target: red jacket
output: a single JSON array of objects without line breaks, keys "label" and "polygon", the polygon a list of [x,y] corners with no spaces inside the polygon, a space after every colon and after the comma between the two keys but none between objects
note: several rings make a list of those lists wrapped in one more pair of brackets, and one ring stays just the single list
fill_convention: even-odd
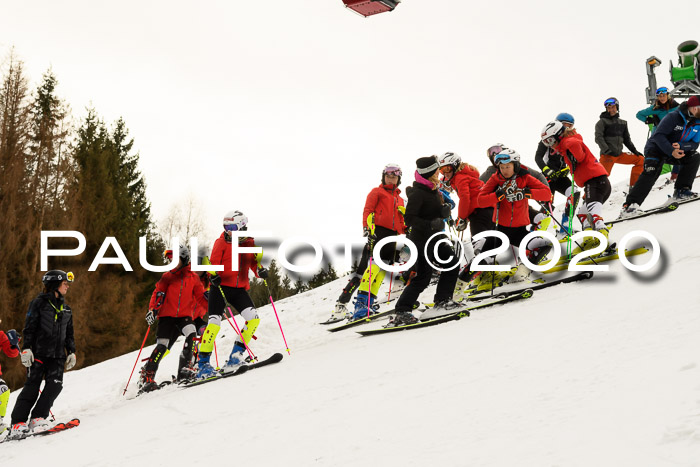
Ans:
[{"label": "red jacket", "polygon": [[467,219],[478,206],[477,201],[480,191],[484,184],[479,178],[480,175],[478,171],[471,168],[467,165],[462,169],[454,174],[450,184],[456,190],[459,197],[458,216],[461,219]]},{"label": "red jacket", "polygon": [[375,213],[374,220],[374,224],[401,234],[405,233],[405,227],[403,215],[398,210],[398,206],[404,206],[404,200],[398,195],[402,192],[396,185],[386,185],[382,184],[372,190],[367,197],[363,213],[363,227],[367,227],[367,218],[371,212]]},{"label": "red jacket", "polygon": [[494,223],[507,227],[519,227],[529,225],[530,223],[528,204],[528,198],[519,201],[511,202],[504,199],[496,206],[498,200],[495,192],[498,187],[502,186],[508,182],[512,183],[514,181],[518,188],[530,188],[531,199],[539,201],[549,201],[551,198],[551,192],[549,188],[530,174],[526,168],[521,166],[515,177],[507,180],[498,171],[491,176],[481,190],[478,197],[478,207],[495,207],[493,218]]},{"label": "red jacket", "polygon": [[[8,357],[13,358],[17,357],[19,354],[19,350],[16,348],[10,346],[9,340],[4,332],[0,330],[0,348]],[[2,370],[0,365],[0,377],[2,374]]]},{"label": "red jacket", "polygon": [[207,308],[208,303],[204,295],[204,289],[199,278],[191,269],[189,265],[175,271],[166,271],[156,285],[149,304],[149,309],[156,309],[157,292],[164,292],[165,296],[164,300],[158,311],[158,317],[188,317],[193,318],[193,313],[195,306],[200,307]]},{"label": "red jacket", "polygon": [[579,187],[583,187],[588,180],[603,175],[607,176],[608,174],[604,167],[598,161],[594,155],[584,143],[581,135],[574,131],[561,139],[559,143],[555,146],[555,150],[561,154],[574,177],[574,181]]},{"label": "red jacket", "polygon": [[[224,270],[216,273],[221,276],[222,281],[221,285],[238,288],[250,289],[248,274],[249,270],[257,277],[257,262],[253,253],[239,253],[238,258],[238,271],[232,271],[231,266],[232,252],[231,243],[226,241],[225,232],[215,241],[210,258],[211,265],[224,265]],[[251,236],[239,244],[240,247],[255,247],[254,239]]]}]

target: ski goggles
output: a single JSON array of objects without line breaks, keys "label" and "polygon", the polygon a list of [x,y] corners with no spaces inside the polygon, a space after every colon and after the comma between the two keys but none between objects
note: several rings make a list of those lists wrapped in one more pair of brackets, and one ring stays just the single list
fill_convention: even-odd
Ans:
[{"label": "ski goggles", "polygon": [[663,94],[668,94],[669,92],[667,87],[661,87],[656,90],[656,94],[657,96]]},{"label": "ski goggles", "polygon": [[604,101],[604,106],[606,107],[613,106],[617,106],[618,104],[618,100],[614,98],[611,98]]},{"label": "ski goggles", "polygon": [[439,171],[444,175],[444,174],[448,174],[453,172],[453,169],[451,165],[448,165],[440,167]]},{"label": "ski goggles", "polygon": [[244,226],[240,227],[236,224],[227,224],[229,225],[224,225],[224,230],[229,231],[227,232],[238,231],[243,231],[247,230],[247,226]]},{"label": "ski goggles", "polygon": [[543,144],[548,147],[552,147],[557,143],[557,139],[555,136],[551,136],[542,140]]},{"label": "ski goggles", "polygon": [[504,146],[500,145],[494,145],[487,149],[487,153],[489,157],[493,157],[501,152],[504,148]]},{"label": "ski goggles", "polygon": [[395,176],[400,177],[402,174],[400,167],[388,167],[384,169],[384,174],[387,175]]},{"label": "ski goggles", "polygon": [[508,154],[501,153],[497,155],[496,154],[494,161],[495,164],[498,165],[512,162],[511,156]]}]

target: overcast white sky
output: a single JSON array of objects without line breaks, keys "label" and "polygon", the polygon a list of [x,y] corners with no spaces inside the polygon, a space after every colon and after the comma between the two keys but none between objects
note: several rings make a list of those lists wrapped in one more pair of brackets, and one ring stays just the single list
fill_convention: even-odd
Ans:
[{"label": "overcast white sky", "polygon": [[[474,2],[458,0],[404,0],[395,11],[364,19],[344,8],[341,0],[205,1],[0,1],[0,52],[5,57],[13,45],[26,66],[34,88],[47,68],[52,67],[59,81],[58,93],[71,105],[75,118],[82,119],[89,104],[109,123],[123,117],[135,142],[156,221],[163,218],[173,203],[192,191],[206,205],[204,214],[212,237],[220,232],[221,219],[228,210],[239,209],[249,215],[251,228],[273,232],[279,239],[301,234],[327,241],[361,235],[361,212],[368,191],[379,183],[381,168],[388,162],[399,162],[404,170],[402,189],[412,181],[416,158],[452,150],[483,170],[486,166],[485,148],[499,141],[521,152],[524,163],[532,165],[541,128],[561,110],[572,113],[587,145],[598,155],[592,132],[606,97],[617,96],[637,147],[642,150],[648,129],[633,117],[645,104],[645,58],[655,54],[664,62],[657,72],[659,85],[669,85],[668,65],[681,41],[700,38],[695,26],[683,22],[700,14],[700,1],[681,1],[683,17],[674,18],[668,7],[649,0],[567,2],[543,1]],[[629,179],[628,166],[615,166],[612,182]]]}]

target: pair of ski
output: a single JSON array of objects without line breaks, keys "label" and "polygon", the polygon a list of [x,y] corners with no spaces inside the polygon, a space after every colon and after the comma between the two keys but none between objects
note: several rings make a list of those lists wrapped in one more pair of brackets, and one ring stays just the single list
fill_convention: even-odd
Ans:
[{"label": "pair of ski", "polygon": [[18,441],[33,437],[46,436],[68,430],[76,427],[80,425],[80,420],[76,418],[66,422],[61,422],[56,424],[47,430],[35,433],[28,433],[20,437],[15,437],[9,438],[9,435],[0,441],[0,443],[5,442]]},{"label": "pair of ski", "polygon": [[209,378],[197,380],[191,380],[180,383],[179,386],[182,387],[187,388],[200,385],[234,376],[240,375],[250,370],[277,363],[283,360],[283,356],[281,353],[276,353],[266,359],[253,363],[240,366],[235,371],[227,372],[221,372],[217,375]]},{"label": "pair of ski", "polygon": [[662,205],[627,216],[619,218],[607,223],[611,225],[622,222],[641,218],[656,214],[668,212],[677,210],[680,205],[700,200],[700,196],[696,197],[683,199],[671,199]]}]

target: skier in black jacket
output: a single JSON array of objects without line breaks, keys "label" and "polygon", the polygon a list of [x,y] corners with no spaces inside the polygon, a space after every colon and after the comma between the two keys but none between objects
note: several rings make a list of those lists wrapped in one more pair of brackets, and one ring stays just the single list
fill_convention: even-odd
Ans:
[{"label": "skier in black jacket", "polygon": [[[452,269],[441,271],[434,299],[435,308],[453,306],[452,298],[459,271],[459,260],[449,242],[439,243],[437,256],[443,261],[453,257],[454,261],[444,264],[437,260],[434,253],[435,242],[444,238],[445,219],[449,218],[451,209],[439,191],[439,164],[436,156],[418,158],[414,184],[406,190],[408,199],[404,220],[409,229],[408,239],[414,243],[418,250],[417,261],[415,265],[416,275],[408,284],[399,298],[395,308],[396,312],[388,326],[399,326],[418,322],[411,312],[416,300],[429,284],[435,266],[439,265],[440,269],[447,269],[453,265]],[[426,245],[431,237],[427,251],[428,256],[425,255]]]},{"label": "skier in black jacket", "polygon": [[[27,368],[27,380],[16,401],[12,414],[12,426],[8,438],[21,438],[32,432],[37,433],[49,429],[49,424],[46,419],[55,400],[61,391],[64,368],[69,371],[76,363],[72,310],[64,301],[64,297],[73,279],[73,274],[58,270],[50,270],[43,276],[44,292],[39,294],[29,305],[23,332],[23,342],[20,362]],[[45,386],[39,398],[39,392],[41,384],[45,379]],[[27,422],[31,410],[31,421]]]}]

